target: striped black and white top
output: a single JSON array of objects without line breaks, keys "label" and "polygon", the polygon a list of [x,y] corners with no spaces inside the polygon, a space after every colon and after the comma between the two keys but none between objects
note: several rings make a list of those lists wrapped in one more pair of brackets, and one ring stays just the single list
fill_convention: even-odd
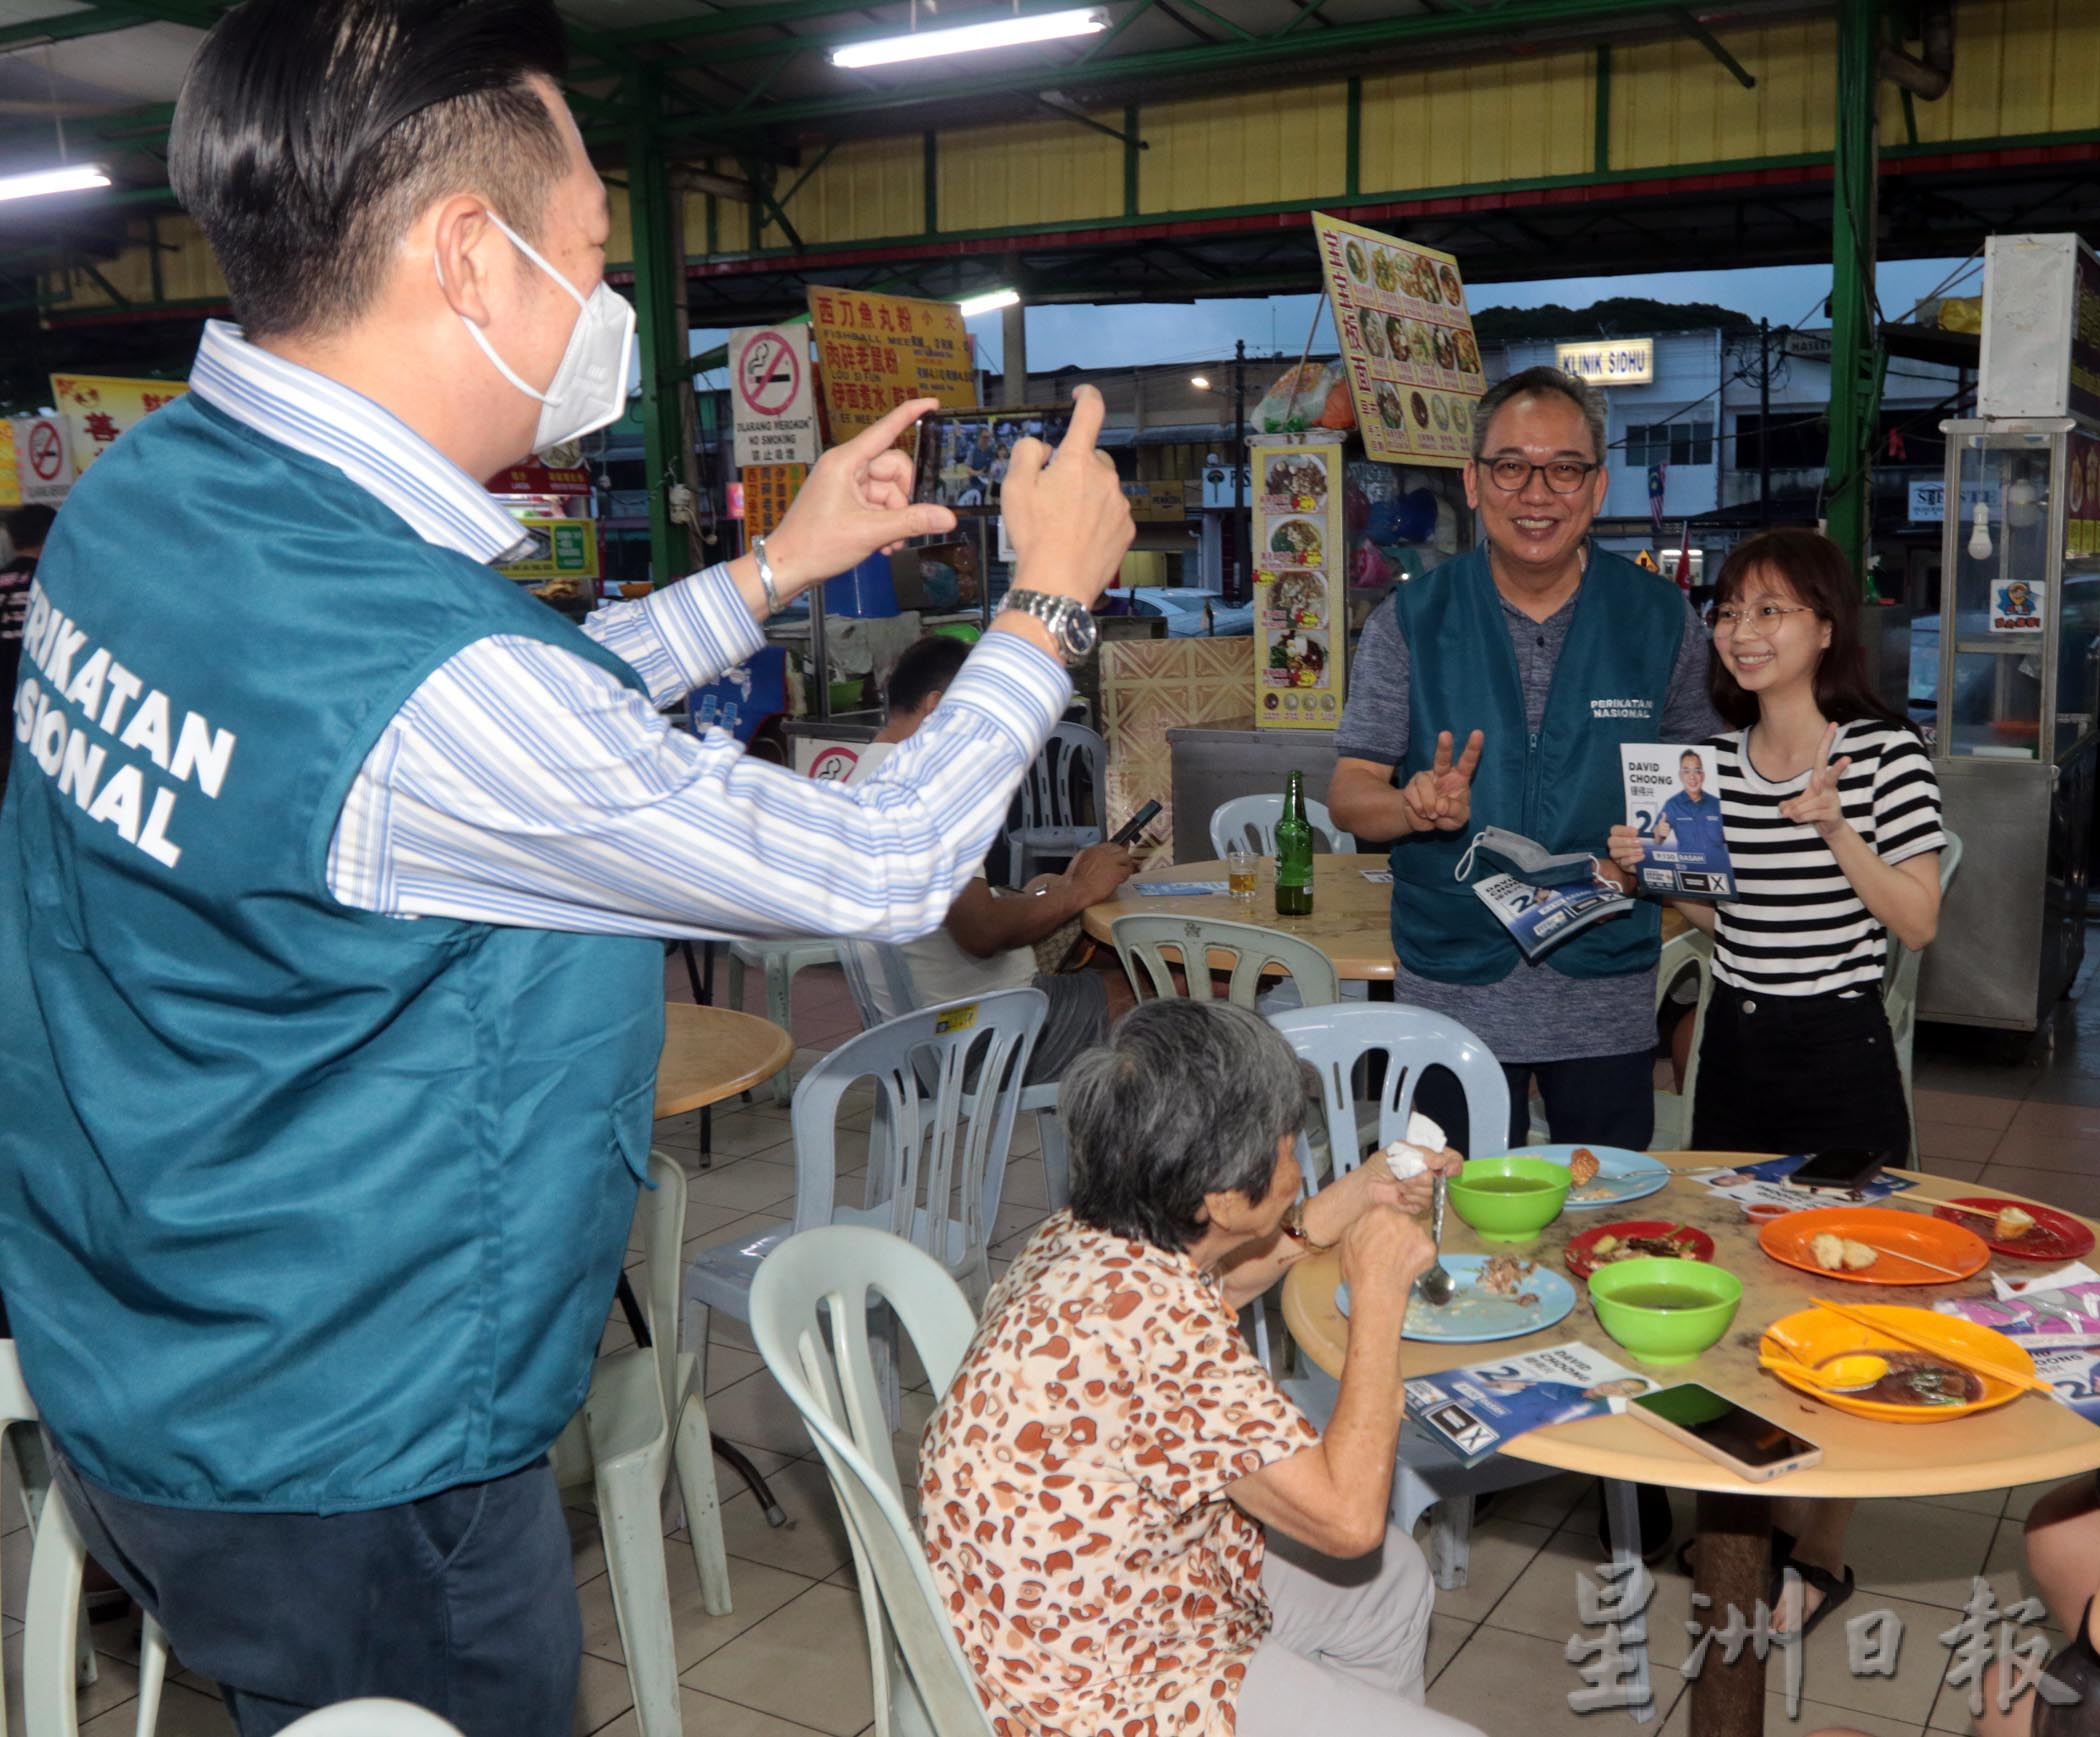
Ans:
[{"label": "striped black and white top", "polygon": [[[1777,783],[1760,776],[1745,750],[1745,730],[1714,738],[1726,840],[1739,897],[1718,907],[1714,961],[1716,979],[1744,989],[1800,997],[1882,982],[1886,960],[1886,929],[1866,909],[1837,863],[1833,850],[1809,827],[1781,819],[1778,805],[1805,790],[1808,774]],[[1831,758],[1852,757],[1840,787],[1845,818],[1882,860],[1893,864],[1944,847],[1939,791],[1928,753],[1912,730],[1870,719],[1843,725]]]}]

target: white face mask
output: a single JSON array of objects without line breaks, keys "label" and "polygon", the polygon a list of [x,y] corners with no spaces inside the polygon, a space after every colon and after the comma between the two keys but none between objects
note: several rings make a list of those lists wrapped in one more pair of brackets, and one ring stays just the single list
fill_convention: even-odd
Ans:
[{"label": "white face mask", "polygon": [[[474,341],[511,386],[542,405],[532,449],[536,454],[609,425],[625,411],[636,325],[634,307],[601,280],[588,299],[494,212],[489,219],[534,265],[551,277],[580,309],[555,375],[544,393],[531,387],[499,356],[477,324],[460,316]],[[442,267],[433,256],[442,286]]]}]

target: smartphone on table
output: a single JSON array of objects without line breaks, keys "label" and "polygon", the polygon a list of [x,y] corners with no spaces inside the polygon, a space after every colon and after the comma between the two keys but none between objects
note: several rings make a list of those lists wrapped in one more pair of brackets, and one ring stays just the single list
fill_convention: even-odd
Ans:
[{"label": "smartphone on table", "polygon": [[1894,1152],[1875,1152],[1857,1148],[1837,1148],[1817,1152],[1785,1178],[1792,1186],[1846,1192],[1863,1188],[1875,1181],[1886,1167],[1898,1159]]},{"label": "smartphone on table", "polygon": [[1754,1482],[1768,1481],[1820,1462],[1823,1451],[1813,1443],[1698,1383],[1682,1383],[1630,1400],[1628,1411],[1652,1426]]}]

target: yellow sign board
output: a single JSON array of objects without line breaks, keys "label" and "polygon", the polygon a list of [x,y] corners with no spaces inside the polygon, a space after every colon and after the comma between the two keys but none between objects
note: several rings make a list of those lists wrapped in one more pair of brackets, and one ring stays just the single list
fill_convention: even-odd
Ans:
[{"label": "yellow sign board", "polygon": [[521,528],[533,534],[535,547],[520,560],[498,564],[497,570],[512,579],[542,581],[556,578],[595,579],[601,574],[597,523],[587,519],[531,519],[519,521]]},{"label": "yellow sign board", "polygon": [[871,426],[896,405],[918,397],[934,398],[946,409],[970,409],[979,405],[970,339],[955,304],[812,286],[808,292],[812,327],[819,348],[821,382],[833,440],[843,441]]},{"label": "yellow sign board", "polygon": [[0,417],[0,508],[11,510],[23,504],[17,466],[16,444],[13,423],[9,418]]},{"label": "yellow sign board", "polygon": [[127,430],[152,412],[189,393],[188,382],[91,376],[54,375],[50,377],[54,405],[65,425],[74,473],[80,475]]},{"label": "yellow sign board", "polygon": [[1375,460],[1459,468],[1469,459],[1474,405],[1487,387],[1455,257],[1314,212],[1313,221],[1327,289],[1367,455]]},{"label": "yellow sign board", "polygon": [[747,541],[771,534],[779,525],[807,477],[809,466],[797,463],[771,463],[742,467],[745,531]]}]

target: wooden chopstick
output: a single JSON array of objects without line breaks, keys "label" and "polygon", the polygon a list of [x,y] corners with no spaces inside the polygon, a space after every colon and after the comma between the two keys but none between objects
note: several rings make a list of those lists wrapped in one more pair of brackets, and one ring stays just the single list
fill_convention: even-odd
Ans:
[{"label": "wooden chopstick", "polygon": [[1843,1305],[1812,1297],[1813,1304],[1868,1331],[1881,1334],[1913,1349],[1931,1354],[1972,1372],[1986,1375],[2023,1390],[2031,1390],[2053,1395],[2053,1386],[2034,1375],[1992,1363],[1968,1353],[1951,1350],[1948,1346],[1920,1338]]},{"label": "wooden chopstick", "polygon": [[1944,1275],[1949,1279],[1957,1280],[1972,1276],[1952,1270],[1905,1251],[1891,1249],[1872,1244],[1864,1243],[1863,1239],[1853,1238],[1849,1240],[1861,1241],[1863,1246],[1873,1249],[1877,1256],[1885,1256],[1913,1263]]}]

